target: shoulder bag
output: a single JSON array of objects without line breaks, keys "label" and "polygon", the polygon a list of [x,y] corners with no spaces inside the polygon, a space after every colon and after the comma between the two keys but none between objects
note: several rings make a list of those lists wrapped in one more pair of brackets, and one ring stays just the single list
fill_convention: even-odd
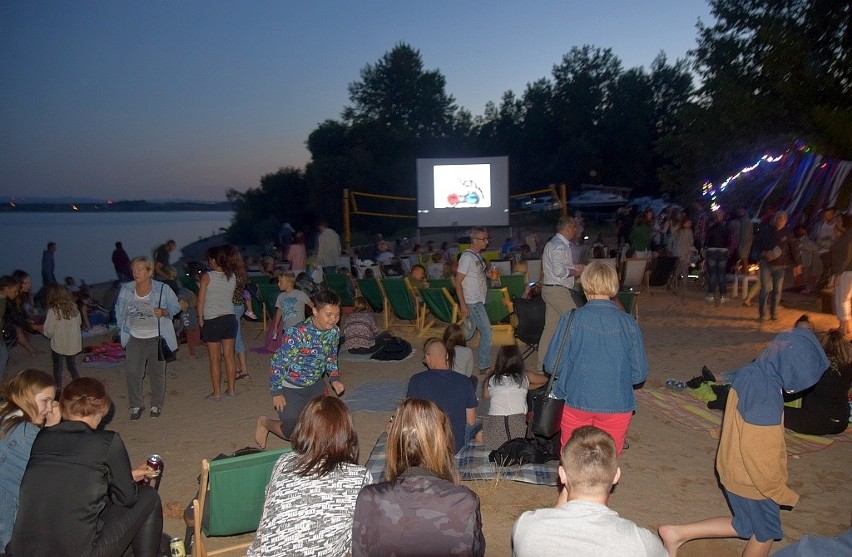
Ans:
[{"label": "shoulder bag", "polygon": [[[157,318],[158,330],[158,361],[173,362],[177,360],[176,351],[172,351],[169,347],[165,339],[161,336],[160,325],[160,318],[155,316]],[[158,307],[161,306],[163,291],[163,289],[167,286],[162,284],[158,303]]]},{"label": "shoulder bag", "polygon": [[559,432],[561,425],[561,419],[565,400],[553,397],[553,385],[557,378],[560,360],[569,336],[575,310],[571,309],[566,328],[562,336],[556,358],[556,366],[544,390],[544,395],[534,399],[532,407],[533,417],[530,423],[530,429],[533,434],[547,437],[551,437]]}]

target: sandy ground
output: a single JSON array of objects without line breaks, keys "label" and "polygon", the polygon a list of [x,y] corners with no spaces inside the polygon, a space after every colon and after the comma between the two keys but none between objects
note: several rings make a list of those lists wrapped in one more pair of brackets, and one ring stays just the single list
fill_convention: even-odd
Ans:
[{"label": "sandy ground", "polygon": [[[238,397],[215,404],[200,398],[211,391],[206,353],[193,360],[183,346],[178,361],[169,365],[166,407],[161,418],[152,420],[146,412],[138,422],[129,422],[123,366],[109,369],[80,368],[81,372],[107,382],[118,410],[108,427],[121,433],[134,465],[143,463],[147,454],[159,453],[167,465],[160,491],[166,513],[165,531],[183,537],[182,510],[196,492],[201,459],[252,445],[257,415],[274,416],[266,380],[269,357],[248,352],[250,379],[238,382]],[[697,286],[689,285],[682,297],[658,290],[652,296],[643,293],[640,303],[640,320],[650,364],[649,386],[661,386],[668,377],[687,379],[697,374],[703,364],[720,371],[745,364],[757,355],[776,332],[790,326],[805,309],[819,331],[837,326],[833,316],[819,313],[816,301],[789,296],[792,307],[779,310],[779,321],[760,324],[756,319],[756,309],[743,307],[738,300],[719,308],[707,304]],[[715,441],[706,433],[690,430],[640,405],[627,437],[631,447],[621,457],[622,478],[611,500],[611,507],[641,525],[655,530],[661,524],[694,520],[728,513],[714,474]],[[795,511],[781,513],[786,537],[776,548],[800,539],[804,534],[835,535],[849,528],[852,496],[852,443],[835,443],[825,450],[789,459],[790,485],[803,497]],[[511,529],[515,519],[526,510],[554,504],[557,494],[554,488],[497,480],[465,483],[480,495],[488,556],[510,555]],[[420,370],[422,339],[415,338],[411,328],[391,326],[396,333],[409,337],[417,351],[413,358],[395,364],[341,363],[343,381],[349,391],[367,381],[405,379]],[[365,462],[390,413],[356,412],[354,416],[361,442],[361,463]],[[689,543],[682,548],[681,556],[721,556],[741,553],[743,542],[735,540],[708,540]],[[21,348],[13,348],[11,366],[19,369],[35,367],[50,371],[49,347],[45,338],[33,339],[43,353],[30,360]],[[255,329],[247,328],[243,333],[249,348],[261,345]],[[233,544],[238,538],[209,539],[210,548]],[[286,446],[285,442],[270,436],[269,447]],[[89,345],[105,339],[86,339]]]}]

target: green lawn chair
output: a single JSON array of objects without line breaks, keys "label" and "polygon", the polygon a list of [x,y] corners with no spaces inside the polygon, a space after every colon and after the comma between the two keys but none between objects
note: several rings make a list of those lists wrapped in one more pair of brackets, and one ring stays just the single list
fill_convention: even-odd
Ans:
[{"label": "green lawn chair", "polygon": [[439,322],[446,324],[458,323],[459,319],[459,309],[458,304],[452,297],[447,288],[431,288],[418,288],[421,299],[430,318],[424,315],[420,329],[419,336],[424,336],[431,331],[433,326]]},{"label": "green lawn chair", "polygon": [[361,295],[366,299],[368,304],[373,311],[378,313],[382,313],[384,320],[384,328],[387,329],[389,320],[389,309],[385,297],[384,291],[376,278],[357,279],[357,284]]},{"label": "green lawn chair", "polygon": [[502,275],[500,278],[500,282],[502,286],[508,289],[510,298],[514,299],[523,296],[526,286],[526,276],[522,273],[517,275]]},{"label": "green lawn chair", "polygon": [[326,273],[324,276],[324,281],[327,288],[335,293],[339,296],[341,303],[341,307],[351,307],[354,305],[353,294],[353,288],[348,275],[333,273]]},{"label": "green lawn chair", "polygon": [[[231,536],[257,531],[262,514],[266,487],[269,482],[273,468],[279,457],[292,449],[285,448],[212,461],[202,460],[202,468],[198,498],[193,501],[194,536],[193,547],[193,557],[201,557],[232,552],[237,549],[249,547],[251,541],[208,552],[204,537]],[[203,525],[204,506],[209,508],[209,521]]]},{"label": "green lawn chair", "polygon": [[485,305],[489,320],[492,324],[504,323],[508,321],[509,315],[512,311],[508,289],[504,286],[503,288],[491,289],[487,291]]},{"label": "green lawn chair", "polygon": [[455,296],[455,287],[453,279],[429,279],[428,282],[430,288],[447,288],[451,296]]},{"label": "green lawn chair", "polygon": [[639,318],[638,307],[639,293],[635,291],[618,291],[617,296],[624,308],[625,312],[633,316],[638,322]]},{"label": "green lawn chair", "polygon": [[276,301],[281,292],[277,285],[268,284],[264,285],[258,285],[258,291],[263,301],[268,318],[270,321],[274,318],[276,311]]},{"label": "green lawn chair", "polygon": [[418,323],[418,318],[417,303],[406,281],[400,278],[391,278],[389,279],[381,279],[381,284],[383,288],[391,310],[396,318],[402,321],[408,322],[407,325],[417,327]]}]

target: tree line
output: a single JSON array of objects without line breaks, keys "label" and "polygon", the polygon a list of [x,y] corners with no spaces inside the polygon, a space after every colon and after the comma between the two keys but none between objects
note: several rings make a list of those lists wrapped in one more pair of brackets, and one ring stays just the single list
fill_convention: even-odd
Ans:
[{"label": "tree line", "polygon": [[[262,177],[259,187],[243,192],[228,190],[227,197],[237,207],[231,233],[234,241],[261,242],[272,237],[284,221],[303,229],[319,216],[340,223],[342,188],[404,196],[416,196],[415,159],[427,157],[509,156],[511,194],[563,182],[573,187],[585,182],[632,188],[635,194],[666,192],[684,202],[697,198],[702,181],[722,177],[770,149],[781,150],[796,140],[806,141],[826,155],[843,158],[852,157],[852,6],[831,0],[710,0],[713,23],[697,23],[696,46],[685,59],[672,62],[661,52],[648,67],[626,68],[611,49],[587,45],[571,48],[553,68],[551,74],[528,84],[523,92],[506,91],[498,102],[488,102],[483,115],[475,115],[455,102],[440,71],[425,68],[420,51],[402,42],[360,71],[360,80],[348,85],[349,102],[338,119],[327,119],[311,132],[306,143],[312,158],[304,169],[284,168]],[[412,206],[387,208],[411,212]]]}]

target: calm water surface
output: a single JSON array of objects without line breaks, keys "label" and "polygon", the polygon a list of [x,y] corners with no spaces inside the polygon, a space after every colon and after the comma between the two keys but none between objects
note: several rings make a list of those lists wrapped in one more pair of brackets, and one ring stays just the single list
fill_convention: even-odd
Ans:
[{"label": "calm water surface", "polygon": [[111,257],[115,241],[121,241],[131,258],[142,255],[151,257],[154,249],[169,239],[174,239],[179,249],[172,253],[172,261],[178,260],[182,246],[220,232],[220,228],[230,226],[231,212],[141,212],[117,213],[0,213],[0,274],[9,274],[16,269],[24,269],[33,277],[35,290],[41,286],[41,255],[49,241],[58,243],[55,255],[57,279],[61,281],[65,276],[72,276],[78,281],[83,278],[88,284],[116,279]]}]

